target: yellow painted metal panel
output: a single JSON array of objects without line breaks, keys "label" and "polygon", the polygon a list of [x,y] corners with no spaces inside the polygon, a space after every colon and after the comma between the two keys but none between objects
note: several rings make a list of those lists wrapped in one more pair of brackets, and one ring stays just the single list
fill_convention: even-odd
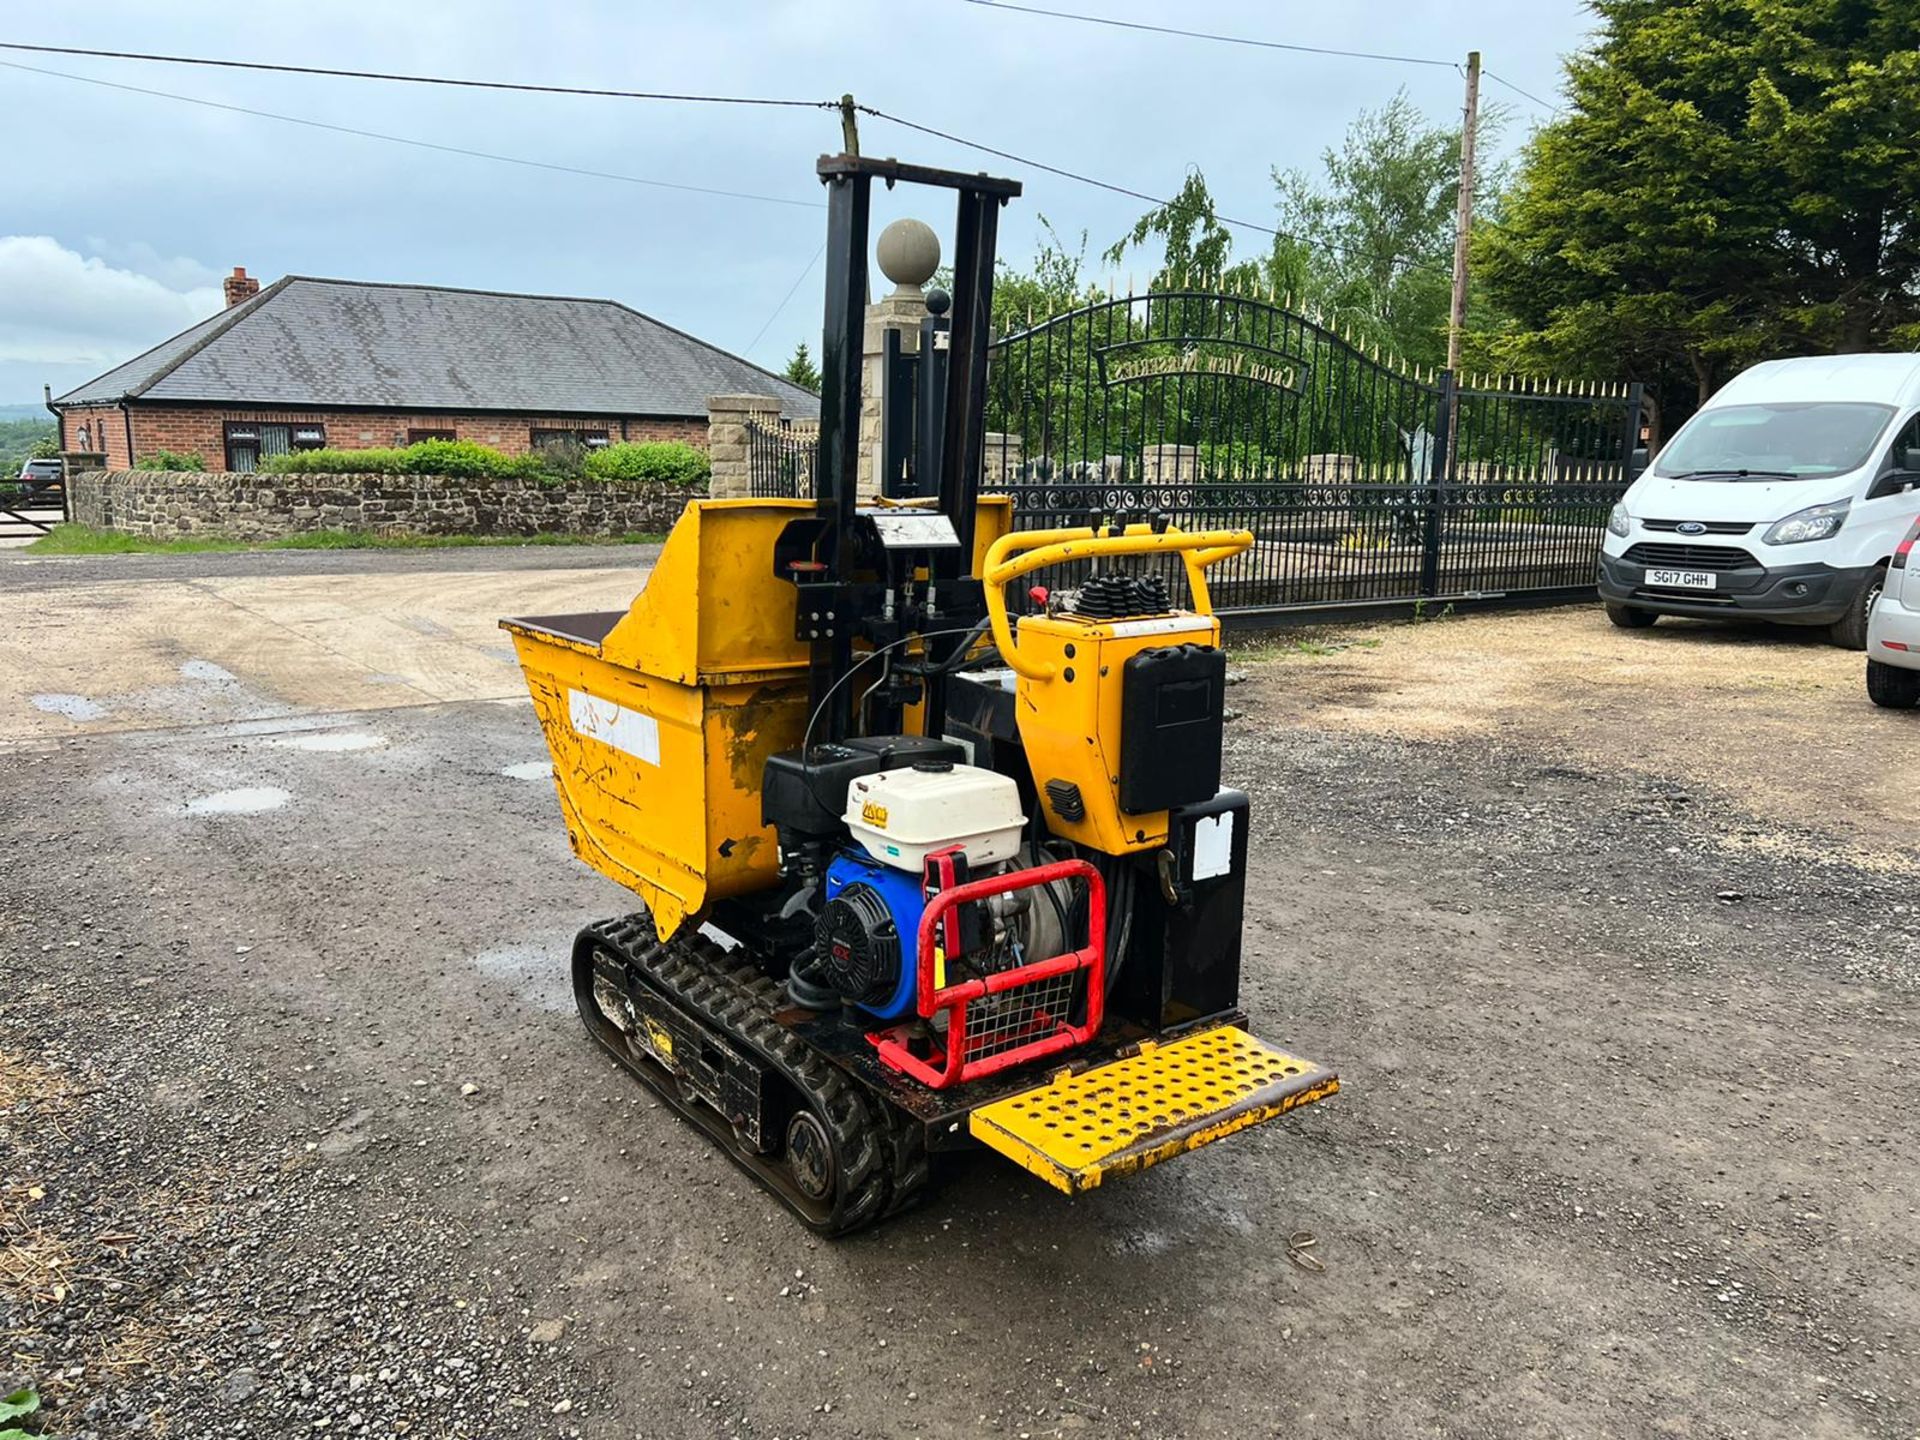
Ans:
[{"label": "yellow painted metal panel", "polygon": [[1066,1193],[1096,1188],[1103,1180],[1134,1172],[1337,1093],[1339,1078],[1321,1066],[1271,1047],[1235,1026],[1221,1026],[1162,1044],[1144,1043],[1137,1053],[1079,1073],[1062,1072],[1052,1082],[976,1109],[968,1118],[972,1135]]},{"label": "yellow painted metal panel", "polygon": [[799,744],[806,714],[805,675],[737,684],[689,686],[620,668],[534,631],[514,630],[515,642],[537,713],[552,754],[559,800],[576,855],[645,898],[663,939],[713,899],[769,888],[779,880],[774,832],[760,823],[761,776],[768,754]]},{"label": "yellow painted metal panel", "polygon": [[794,591],[773,573],[773,545],[783,527],[812,510],[804,501],[694,501],[673,529],[651,576],[629,610],[600,640],[507,620],[552,757],[561,806],[576,855],[644,898],[664,939],[715,899],[770,887],[779,880],[775,837],[759,818],[762,773],[769,754],[799,744],[806,714],[808,648],[793,637]]},{"label": "yellow painted metal panel", "polygon": [[1131,816],[1119,808],[1123,666],[1130,657],[1146,649],[1181,643],[1217,644],[1220,626],[1215,617],[1183,614],[1184,627],[1172,632],[1154,622],[1090,620],[1072,615],[1024,617],[1019,626],[1019,648],[1047,678],[1018,677],[1016,684],[1016,720],[1034,780],[1044,796],[1048,780],[1069,780],[1078,787],[1085,807],[1084,819],[1069,822],[1047,804],[1046,821],[1053,833],[1114,855],[1155,848],[1167,842],[1167,811]]},{"label": "yellow painted metal panel", "polygon": [[806,668],[809,648],[794,635],[795,589],[774,573],[774,544],[784,527],[812,513],[810,502],[791,500],[702,500],[689,503],[666,541],[645,586],[622,621],[606,636],[600,655],[612,664],[690,685],[713,676]]}]

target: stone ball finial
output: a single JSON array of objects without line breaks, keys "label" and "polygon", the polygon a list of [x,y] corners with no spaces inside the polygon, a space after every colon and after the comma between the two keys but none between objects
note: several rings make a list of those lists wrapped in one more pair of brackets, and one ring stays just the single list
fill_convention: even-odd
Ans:
[{"label": "stone ball finial", "polygon": [[911,218],[901,218],[885,226],[878,239],[876,253],[879,266],[886,278],[894,282],[896,295],[918,296],[921,287],[932,277],[940,262],[940,242],[935,232],[924,222]]}]

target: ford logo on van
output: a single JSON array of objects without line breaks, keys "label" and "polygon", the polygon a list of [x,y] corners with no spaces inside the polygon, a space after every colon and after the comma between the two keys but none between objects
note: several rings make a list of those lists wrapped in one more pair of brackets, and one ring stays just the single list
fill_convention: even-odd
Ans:
[{"label": "ford logo on van", "polygon": [[1705,523],[1690,521],[1678,523],[1675,527],[1676,533],[1695,536],[1707,533],[1708,527]]}]

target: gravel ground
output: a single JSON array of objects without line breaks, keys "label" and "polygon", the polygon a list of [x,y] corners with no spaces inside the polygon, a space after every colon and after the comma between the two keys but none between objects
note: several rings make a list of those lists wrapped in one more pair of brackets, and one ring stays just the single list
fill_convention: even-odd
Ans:
[{"label": "gravel ground", "polygon": [[[1920,1432],[1920,1139],[1912,1128],[1920,1051],[1920,897],[1878,756],[1912,746],[1842,682],[1850,658],[1776,637],[1729,642],[1664,624],[1638,652],[1586,610],[1355,632],[1254,650],[1229,731],[1229,770],[1256,798],[1247,1000],[1258,1031],[1342,1070],[1340,1098],[1071,1203],[991,1156],[950,1165],[924,1204],[881,1231],[833,1246],[805,1237],[702,1142],[593,1053],[568,1010],[563,953],[576,926],[625,907],[622,893],[569,859],[549,786],[516,773],[543,755],[527,706],[476,702],[72,737],[0,752],[0,1378],[37,1381],[57,1432],[74,1435],[747,1436],[1067,1435],[1912,1436]],[[1741,761],[1754,745],[1813,776],[1820,803],[1788,806],[1786,784]],[[1314,1234],[1324,1274],[1286,1259],[1295,1231]],[[1739,690],[1756,664],[1786,680]],[[1672,760],[1689,726],[1695,763]]]}]

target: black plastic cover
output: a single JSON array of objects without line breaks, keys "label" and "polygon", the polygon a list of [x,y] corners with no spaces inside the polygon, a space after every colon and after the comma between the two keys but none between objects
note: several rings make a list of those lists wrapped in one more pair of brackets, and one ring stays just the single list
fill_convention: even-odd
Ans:
[{"label": "black plastic cover", "polygon": [[[1166,848],[1134,858],[1133,917],[1128,954],[1123,958],[1108,1010],[1115,1018],[1158,1032],[1238,1009],[1249,823],[1249,799],[1243,792],[1223,790],[1206,802],[1172,810]],[[1110,930],[1121,922],[1116,915],[1109,920]]]},{"label": "black plastic cover", "polygon": [[1220,787],[1226,663],[1224,652],[1208,645],[1184,644],[1140,651],[1125,662],[1122,673],[1121,752],[1119,802],[1122,812],[1139,815],[1212,799]]},{"label": "black plastic cover", "polygon": [[804,758],[799,750],[777,752],[768,758],[763,777],[762,824],[814,836],[837,836],[843,833],[847,789],[854,779],[881,771],[905,767],[923,761],[966,762],[965,750],[953,742],[919,736],[896,735],[852,738],[839,742],[815,745]]}]

